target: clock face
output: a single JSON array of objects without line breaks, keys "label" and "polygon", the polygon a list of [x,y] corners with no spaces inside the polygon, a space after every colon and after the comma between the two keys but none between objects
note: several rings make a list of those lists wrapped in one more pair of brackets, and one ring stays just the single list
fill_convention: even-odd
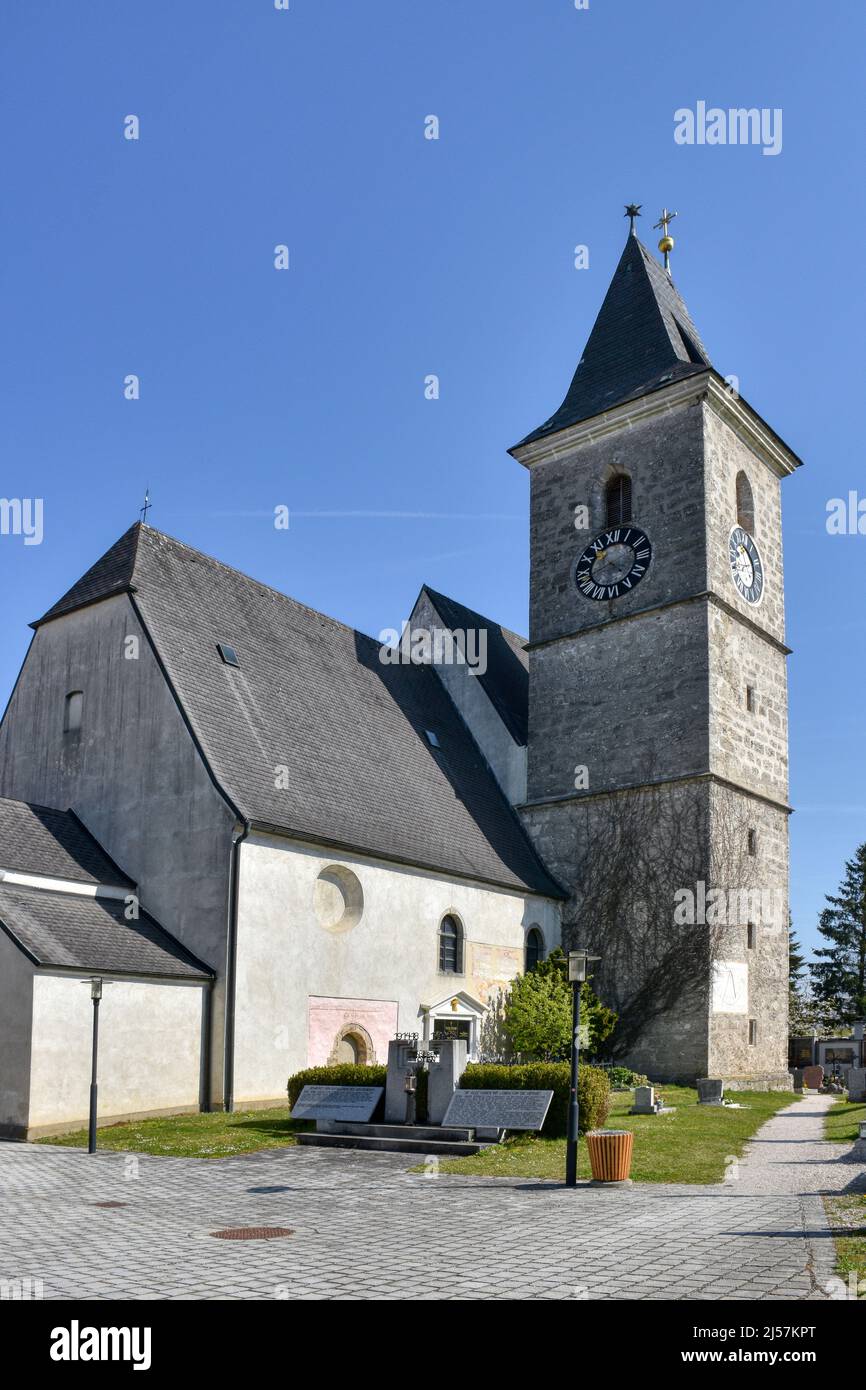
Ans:
[{"label": "clock face", "polygon": [[652,558],[652,546],[646,534],[636,526],[622,525],[599,533],[584,551],[578,560],[575,571],[575,583],[580,593],[592,600],[610,600],[625,595],[637,585],[647,572]]},{"label": "clock face", "polygon": [[741,596],[750,604],[758,604],[762,598],[764,586],[764,576],[763,563],[757,545],[750,535],[739,525],[731,530],[729,542],[729,558],[734,582]]}]

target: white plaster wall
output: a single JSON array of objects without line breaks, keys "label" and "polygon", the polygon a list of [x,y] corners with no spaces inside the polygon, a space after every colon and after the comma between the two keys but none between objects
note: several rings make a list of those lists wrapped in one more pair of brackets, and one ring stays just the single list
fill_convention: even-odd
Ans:
[{"label": "white plaster wall", "polygon": [[[236,1015],[235,1093],[237,1102],[282,1097],[288,1076],[308,1064],[308,1003],[311,996],[397,1002],[399,1031],[422,1031],[420,1005],[433,1005],[462,991],[484,1002],[523,969],[525,933],[532,924],[542,929],[547,952],[559,943],[559,909],[554,901],[505,892],[355,856],[330,856],[319,849],[265,835],[253,835],[240,849]],[[335,864],[351,869],[361,882],[365,905],[358,925],[343,933],[320,927],[314,908],[314,888],[320,871]],[[438,971],[438,928],[443,915],[455,912],[465,928],[464,975],[444,974]]]},{"label": "white plaster wall", "polygon": [[33,964],[4,931],[0,929],[0,1126],[8,1133],[26,1129],[29,1092]]},{"label": "white plaster wall", "polygon": [[[204,988],[198,984],[136,980],[111,980],[106,975],[99,1022],[99,1119],[199,1106]],[[91,1057],[92,1006],[89,988],[79,981],[85,976],[36,972],[33,983],[33,1032],[29,1128],[86,1121],[88,1113]]]}]

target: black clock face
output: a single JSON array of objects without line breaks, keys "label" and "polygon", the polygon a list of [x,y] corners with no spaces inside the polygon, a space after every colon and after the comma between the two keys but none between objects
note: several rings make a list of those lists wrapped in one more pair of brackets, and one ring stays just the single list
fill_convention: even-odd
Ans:
[{"label": "black clock face", "polygon": [[762,598],[764,585],[764,573],[762,560],[755,541],[742,527],[736,526],[731,530],[729,542],[729,557],[733,580],[741,596],[750,604],[758,604]]},{"label": "black clock face", "polygon": [[632,525],[624,525],[600,532],[579,557],[575,571],[575,582],[578,589],[584,596],[592,600],[610,600],[625,595],[637,585],[647,572],[652,558],[652,548],[649,539],[643,531]]}]

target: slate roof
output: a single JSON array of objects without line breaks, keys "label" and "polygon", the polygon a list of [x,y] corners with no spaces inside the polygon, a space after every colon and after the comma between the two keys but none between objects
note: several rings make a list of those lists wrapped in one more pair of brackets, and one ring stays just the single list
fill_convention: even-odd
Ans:
[{"label": "slate roof", "polygon": [[0,868],[93,884],[97,883],[132,887],[133,883],[104,851],[72,811],[62,811],[35,804],[0,798]]},{"label": "slate roof", "polygon": [[664,268],[634,233],[630,234],[564,401],[554,415],[521,441],[522,445],[544,437],[674,381],[712,369],[710,360],[684,303]]},{"label": "slate roof", "polygon": [[213,973],[166,932],[143,910],[136,922],[124,919],[124,901],[35,889],[0,883],[0,925],[38,965],[133,975],[206,979]]},{"label": "slate roof", "polygon": [[[544,868],[435,672],[426,665],[383,665],[377,642],[141,523],[136,523],[34,626],[109,594],[130,590],[214,778],[241,815],[259,827],[494,884],[559,897],[561,891]],[[236,669],[219,660],[217,642],[234,647],[241,663]],[[436,733],[440,748],[431,747],[424,733]]]},{"label": "slate roof", "polygon": [[454,600],[424,585],[424,589],[446,627],[452,631],[484,630],[487,635],[486,672],[476,677],[508,730],[519,745],[526,746],[528,734],[528,699],[529,687],[527,639],[501,626]]}]

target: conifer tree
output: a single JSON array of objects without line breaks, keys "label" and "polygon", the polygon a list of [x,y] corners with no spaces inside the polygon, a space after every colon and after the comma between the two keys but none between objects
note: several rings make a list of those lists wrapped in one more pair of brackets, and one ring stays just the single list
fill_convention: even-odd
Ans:
[{"label": "conifer tree", "polygon": [[837,999],[842,1019],[848,1022],[866,1016],[866,842],[846,865],[845,874],[836,896],[827,896],[828,905],[819,916],[819,932],[828,945],[815,949],[816,961],[811,967],[814,995],[821,1000]]}]

